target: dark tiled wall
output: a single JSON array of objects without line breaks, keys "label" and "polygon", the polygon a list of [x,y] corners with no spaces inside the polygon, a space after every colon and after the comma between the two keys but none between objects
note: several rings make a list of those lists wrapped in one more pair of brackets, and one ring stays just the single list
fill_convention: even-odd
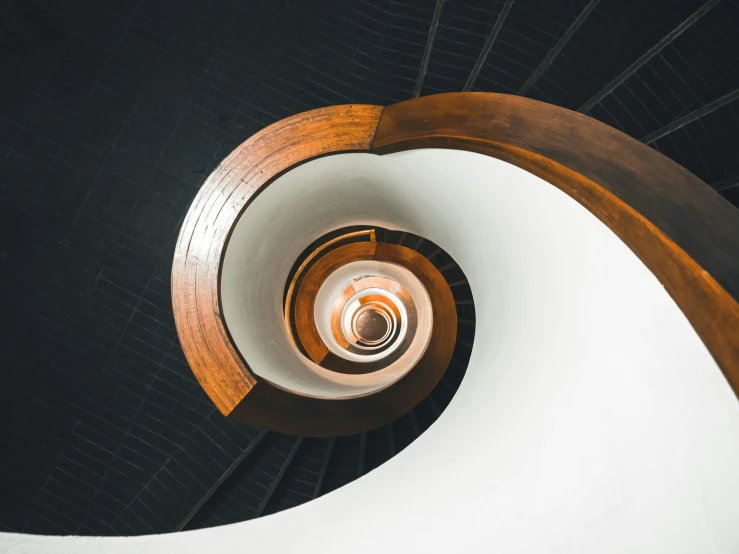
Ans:
[{"label": "dark tiled wall", "polygon": [[[133,534],[173,530],[235,458],[258,435],[258,430],[228,422],[209,404],[185,362],[174,331],[169,288],[171,258],[180,222],[203,179],[228,152],[266,124],[300,111],[324,105],[349,102],[390,103],[410,96],[425,38],[419,31],[407,39],[402,28],[382,43],[395,19],[389,2],[320,2],[311,7],[298,2],[176,1],[54,2],[11,0],[2,4],[0,48],[4,80],[0,96],[0,195],[4,241],[0,253],[6,322],[2,347],[3,416],[0,420],[0,529],[40,533]],[[407,7],[403,25],[429,10]]]}]

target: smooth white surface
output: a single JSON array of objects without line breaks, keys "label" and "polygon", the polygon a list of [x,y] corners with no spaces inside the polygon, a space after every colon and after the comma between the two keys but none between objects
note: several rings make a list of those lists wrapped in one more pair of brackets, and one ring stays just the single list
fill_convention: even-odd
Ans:
[{"label": "smooth white surface", "polygon": [[[301,507],[244,523],[188,533],[121,539],[58,538],[0,534],[0,551],[11,554],[213,552],[302,553],[574,553],[723,554],[739,552],[739,404],[701,341],[660,284],[625,245],[587,211],[551,185],[504,162],[467,152],[422,150],[382,157],[354,153],[320,159],[293,170],[295,206],[263,217],[296,219],[308,242],[323,232],[326,218],[333,227],[369,220],[391,227],[400,227],[433,240],[453,256],[465,271],[475,296],[477,323],[475,345],[465,379],[449,407],[426,433],[389,462],[353,483]],[[266,252],[274,252],[271,237],[260,237]],[[288,265],[303,245],[283,254]]]}]

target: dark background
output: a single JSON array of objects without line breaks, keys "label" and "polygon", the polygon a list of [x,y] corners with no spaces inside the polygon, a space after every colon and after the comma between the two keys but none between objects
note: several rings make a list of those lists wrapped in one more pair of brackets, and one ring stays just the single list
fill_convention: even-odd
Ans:
[{"label": "dark background", "polygon": [[[432,0],[267,1],[221,0],[79,1],[5,0],[0,5],[0,180],[3,310],[0,439],[0,530],[36,533],[135,534],[175,530],[242,452],[254,449],[200,514],[200,526],[249,519],[297,440],[229,422],[214,409],[186,365],[173,325],[169,285],[173,248],[182,218],[204,178],[233,148],[265,125],[298,112],[340,103],[389,104],[412,97],[436,3]],[[739,88],[739,1],[723,0],[591,110],[590,115],[639,139]],[[704,4],[705,0],[603,0],[526,95],[575,110]],[[518,1],[514,4],[472,89],[516,94],[588,2],[581,0]],[[739,204],[739,101],[722,106],[651,144],[719,190],[731,203]],[[503,0],[446,0],[421,94],[461,90],[501,9]],[[340,487],[343,464],[356,464],[357,452],[372,456],[372,436],[364,446],[353,437],[336,444],[331,480]],[[298,475],[264,514],[309,499],[309,478]],[[297,452],[307,476],[319,471],[327,441],[305,441]]]}]

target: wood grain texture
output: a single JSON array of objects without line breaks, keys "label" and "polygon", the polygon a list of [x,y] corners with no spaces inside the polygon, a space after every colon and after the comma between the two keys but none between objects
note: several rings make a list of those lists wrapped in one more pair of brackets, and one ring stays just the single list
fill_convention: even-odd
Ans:
[{"label": "wood grain texture", "polygon": [[418,148],[448,148],[472,151],[492,156],[516,165],[555,185],[587,208],[627,244],[664,285],[704,342],[739,397],[739,213],[734,207],[687,170],[640,142],[587,116],[554,106],[521,97],[486,93],[452,93],[420,98],[390,106],[384,111],[372,149],[379,154]]},{"label": "wood grain texture", "polygon": [[233,227],[248,205],[267,184],[284,172],[310,159],[337,152],[368,151],[382,111],[380,106],[348,105],[320,109],[296,115],[271,125],[250,138],[227,157],[205,181],[187,214],[176,245],[172,273],[172,292],[175,323],[185,355],[196,377],[207,394],[224,414],[229,414],[258,382],[234,347],[223,322],[219,293],[219,274],[224,250]]}]

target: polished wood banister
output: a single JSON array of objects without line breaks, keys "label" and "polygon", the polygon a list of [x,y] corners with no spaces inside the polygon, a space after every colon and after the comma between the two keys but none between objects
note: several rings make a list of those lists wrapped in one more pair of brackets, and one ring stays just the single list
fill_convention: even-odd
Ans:
[{"label": "polished wood banister", "polygon": [[383,107],[367,105],[347,105],[319,109],[293,116],[269,126],[251,137],[229,155],[208,177],[198,193],[186,216],[176,245],[172,273],[173,309],[177,331],[187,360],[200,384],[222,413],[229,414],[257,384],[257,380],[235,348],[223,321],[219,289],[221,262],[230,234],[239,217],[264,187],[284,172],[310,159],[338,152],[369,151]]}]

